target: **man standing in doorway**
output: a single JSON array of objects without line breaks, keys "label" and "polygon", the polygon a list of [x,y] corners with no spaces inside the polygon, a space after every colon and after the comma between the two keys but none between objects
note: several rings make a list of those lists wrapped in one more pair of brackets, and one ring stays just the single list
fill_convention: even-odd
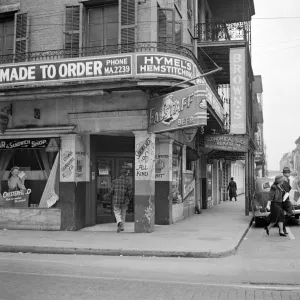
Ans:
[{"label": "man standing in doorway", "polygon": [[[283,209],[286,213],[285,220],[283,224],[283,230],[285,234],[287,234],[286,229],[286,225],[290,219],[293,214],[292,205],[290,200],[289,197],[283,202]],[[290,178],[291,173],[290,169],[288,167],[284,167],[282,173],[284,177],[284,180],[282,186],[285,192],[289,193],[291,190],[290,181],[289,176]]]},{"label": "man standing in doorway", "polygon": [[117,224],[117,232],[124,231],[124,227],[126,215],[126,213],[131,195],[131,187],[127,178],[126,178],[128,174],[128,170],[124,169],[121,169],[120,173],[121,173],[120,177],[119,177],[112,182],[111,190],[113,209],[115,216]]},{"label": "man standing in doorway", "polygon": [[228,192],[229,190],[229,197],[231,202],[232,200],[233,196],[234,197],[236,202],[237,200],[237,186],[236,182],[235,182],[233,177],[232,176],[231,180],[228,185],[227,190]]}]

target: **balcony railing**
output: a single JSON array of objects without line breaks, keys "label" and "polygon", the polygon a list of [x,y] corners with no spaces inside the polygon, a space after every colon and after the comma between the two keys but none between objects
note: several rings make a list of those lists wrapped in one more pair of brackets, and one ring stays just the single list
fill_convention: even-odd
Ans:
[{"label": "balcony railing", "polygon": [[96,56],[116,54],[130,53],[141,52],[162,52],[181,55],[186,57],[190,59],[200,68],[199,62],[192,51],[188,48],[172,44],[168,44],[156,42],[139,42],[141,43],[122,44],[112,45],[97,47],[87,47],[78,49],[68,50],[63,49],[42,51],[30,52],[19,54],[4,55],[0,56],[0,64],[14,63],[30,61],[57,60],[55,59],[70,58],[81,57]]},{"label": "balcony railing", "polygon": [[196,25],[196,35],[199,42],[210,42],[233,41],[243,41],[251,42],[251,26],[250,28],[251,23],[247,21],[247,22],[241,21],[243,22],[228,22],[225,21],[221,22],[214,22],[200,23]]}]

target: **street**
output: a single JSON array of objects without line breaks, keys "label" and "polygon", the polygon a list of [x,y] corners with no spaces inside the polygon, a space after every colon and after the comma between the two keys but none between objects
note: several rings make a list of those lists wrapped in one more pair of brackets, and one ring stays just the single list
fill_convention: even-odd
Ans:
[{"label": "street", "polygon": [[224,258],[210,259],[178,258],[89,256],[63,255],[42,255],[21,253],[17,254],[0,253],[0,300],[37,299],[102,299],[156,299],[229,299],[300,299],[299,271],[300,263],[300,254],[298,250],[300,245],[300,227],[296,226],[289,227],[290,237],[285,238],[279,237],[277,228],[272,229],[268,237],[262,228],[251,228],[240,247],[236,255]]}]

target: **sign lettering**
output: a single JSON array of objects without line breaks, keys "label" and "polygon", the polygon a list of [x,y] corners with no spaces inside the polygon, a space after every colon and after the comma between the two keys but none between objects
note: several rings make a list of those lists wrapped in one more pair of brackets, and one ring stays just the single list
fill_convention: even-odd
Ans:
[{"label": "sign lettering", "polygon": [[242,137],[227,135],[207,135],[206,137],[205,135],[204,146],[207,148],[211,149],[228,151],[243,152],[248,152],[249,140],[247,137]]},{"label": "sign lettering", "polygon": [[206,89],[205,85],[197,85],[168,94],[167,95],[158,97],[148,101],[149,126],[148,131],[153,133],[172,131],[178,129],[182,129],[190,127],[199,127],[207,124],[207,114],[206,93]]},{"label": "sign lettering", "polygon": [[79,79],[90,79],[97,78],[116,77],[132,75],[132,55],[124,55],[122,56],[112,56],[108,57],[102,56],[97,58],[73,59],[67,59],[64,61],[58,61],[51,63],[43,63],[43,62],[28,64],[24,64],[4,66],[0,67],[0,84],[9,84],[28,83],[46,81],[55,81],[60,80],[67,81]]},{"label": "sign lettering", "polygon": [[187,59],[185,59],[179,56],[166,54],[155,54],[157,55],[151,53],[147,54],[136,54],[137,65],[137,69],[136,71],[137,75],[149,75],[153,74],[165,76],[166,75],[171,75],[182,78],[187,79],[191,79],[194,77],[193,68],[193,63]]},{"label": "sign lettering", "polygon": [[237,48],[235,49],[230,49],[230,74],[231,96],[231,124],[230,133],[235,134],[246,134],[246,94],[245,75],[246,77],[245,68],[245,49],[241,48]]},{"label": "sign lettering", "polygon": [[30,139],[24,139],[4,140],[0,140],[0,150],[11,149],[26,148],[30,149],[45,148],[48,146],[50,139],[48,138],[36,139],[32,139],[28,138]]}]

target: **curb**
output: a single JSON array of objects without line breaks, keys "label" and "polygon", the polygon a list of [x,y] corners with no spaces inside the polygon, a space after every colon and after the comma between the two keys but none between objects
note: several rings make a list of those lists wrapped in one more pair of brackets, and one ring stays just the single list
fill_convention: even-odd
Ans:
[{"label": "curb", "polygon": [[240,239],[237,245],[232,249],[226,251],[218,252],[200,252],[178,251],[167,251],[145,250],[137,250],[115,249],[94,249],[90,248],[54,247],[32,246],[24,246],[4,245],[0,245],[0,252],[11,253],[21,253],[44,254],[54,254],[77,255],[86,255],[119,256],[132,256],[155,257],[171,257],[194,258],[218,258],[227,257],[236,254],[238,249],[252,225],[254,219],[252,218],[249,225]]}]

